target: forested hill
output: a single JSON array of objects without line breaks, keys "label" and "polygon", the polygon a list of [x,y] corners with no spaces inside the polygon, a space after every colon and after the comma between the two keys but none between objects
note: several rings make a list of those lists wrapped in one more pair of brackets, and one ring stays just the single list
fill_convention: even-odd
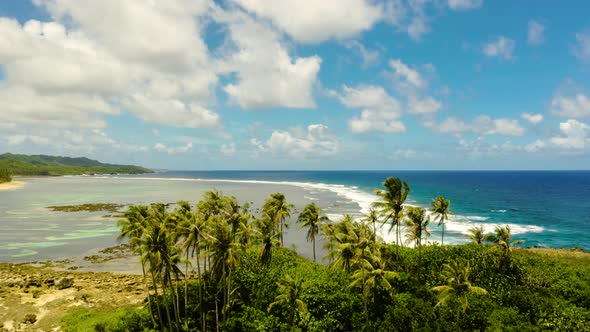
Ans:
[{"label": "forested hill", "polygon": [[41,155],[25,155],[6,153],[0,155],[0,169],[7,169],[14,175],[67,175],[98,174],[117,173],[130,174],[151,173],[154,171],[139,166],[108,164],[104,163],[84,157],[73,158],[68,157]]}]

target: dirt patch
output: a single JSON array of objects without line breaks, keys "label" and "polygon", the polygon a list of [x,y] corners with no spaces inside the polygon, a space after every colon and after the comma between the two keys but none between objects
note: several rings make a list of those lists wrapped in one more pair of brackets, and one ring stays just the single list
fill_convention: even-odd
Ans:
[{"label": "dirt patch", "polygon": [[[47,331],[59,328],[62,317],[74,307],[115,308],[126,305],[136,305],[141,306],[145,296],[145,288],[142,276],[107,273],[57,271],[44,267],[39,267],[23,264],[14,264],[0,263],[0,326],[11,331],[33,331],[42,330]],[[74,281],[70,288],[58,289],[55,286],[56,281],[65,278],[70,278]],[[31,323],[33,315],[35,316],[35,322]]]}]

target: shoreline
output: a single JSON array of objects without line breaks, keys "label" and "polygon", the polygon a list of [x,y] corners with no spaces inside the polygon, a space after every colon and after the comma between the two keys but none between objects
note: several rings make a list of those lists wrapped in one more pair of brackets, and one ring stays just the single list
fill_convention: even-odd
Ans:
[{"label": "shoreline", "polygon": [[16,181],[12,180],[14,181],[8,182],[0,183],[0,191],[9,190],[11,190],[23,187],[26,183],[27,182],[20,181]]}]

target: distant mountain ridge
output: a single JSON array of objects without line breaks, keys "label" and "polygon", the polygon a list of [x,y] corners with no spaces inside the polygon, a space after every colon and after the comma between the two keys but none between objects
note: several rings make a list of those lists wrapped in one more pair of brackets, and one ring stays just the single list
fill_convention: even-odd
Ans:
[{"label": "distant mountain ridge", "polygon": [[6,153],[0,155],[0,169],[8,169],[13,175],[70,175],[93,174],[101,174],[114,173],[131,174],[152,173],[153,171],[143,167],[131,165],[121,165],[104,163],[84,157],[71,157],[40,155],[27,155]]}]

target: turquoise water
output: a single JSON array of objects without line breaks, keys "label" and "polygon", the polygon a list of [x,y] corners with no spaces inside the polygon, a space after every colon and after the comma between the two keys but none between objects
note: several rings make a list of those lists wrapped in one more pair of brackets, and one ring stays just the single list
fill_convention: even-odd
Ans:
[{"label": "turquoise water", "polygon": [[[46,206],[104,202],[128,204],[146,204],[154,202],[174,202],[181,199],[197,202],[204,191],[215,188],[258,206],[270,193],[281,191],[300,209],[312,201],[320,205],[333,220],[343,213],[359,214],[366,211],[375,197],[372,193],[387,176],[395,176],[407,180],[411,188],[408,204],[427,206],[429,201],[437,195],[443,195],[452,201],[451,209],[456,213],[447,225],[444,243],[459,243],[467,241],[464,234],[472,225],[483,225],[489,232],[497,225],[510,224],[515,239],[524,239],[527,246],[554,247],[578,247],[590,251],[590,241],[587,236],[590,230],[590,171],[566,172],[559,171],[549,172],[439,172],[433,171],[323,172],[235,171],[183,172],[176,171],[156,174],[133,176],[36,178],[26,179],[27,185],[19,189],[0,192],[0,261],[25,261],[61,258],[91,254],[102,248],[116,244],[116,220],[101,217],[102,213],[68,213],[47,211]],[[311,255],[311,246],[305,240],[305,233],[294,226],[287,232],[286,244],[307,256]],[[430,242],[440,241],[440,232],[436,224],[432,224]],[[386,239],[392,238],[384,231],[381,235]]]}]

